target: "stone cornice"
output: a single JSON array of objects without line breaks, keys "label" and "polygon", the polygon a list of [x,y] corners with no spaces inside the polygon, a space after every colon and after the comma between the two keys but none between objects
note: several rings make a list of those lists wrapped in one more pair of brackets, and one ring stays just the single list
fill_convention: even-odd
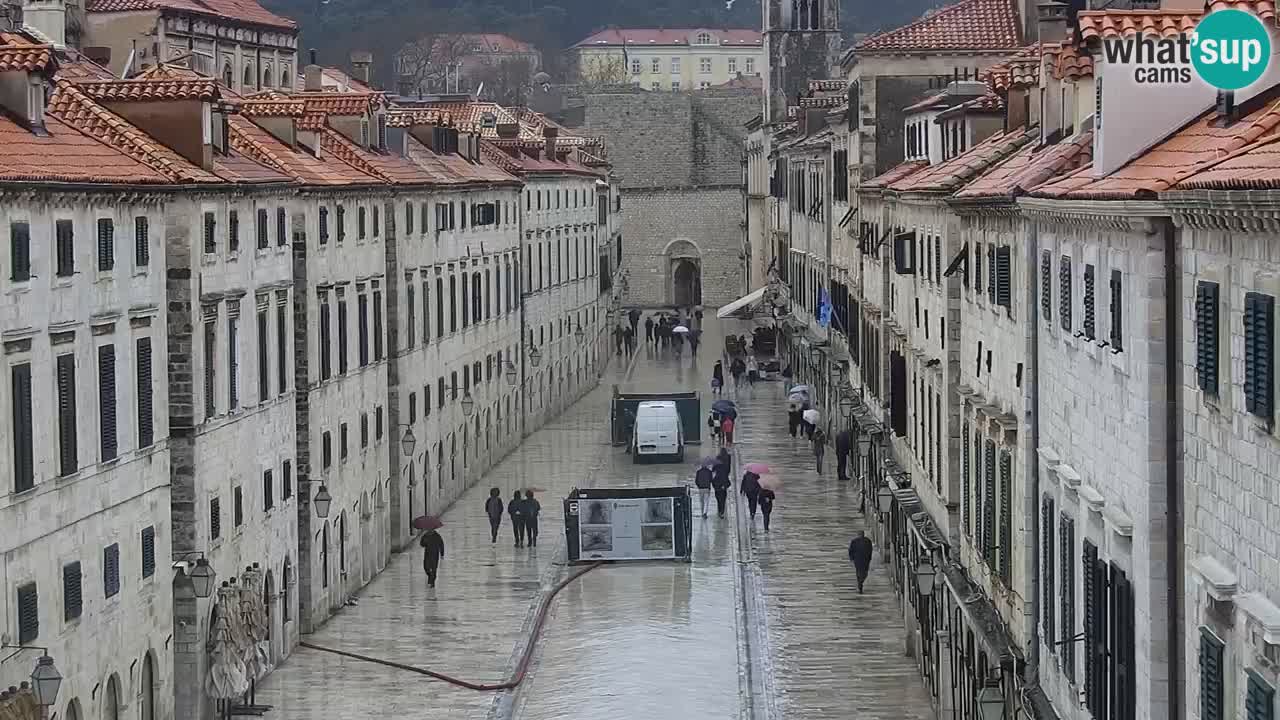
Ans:
[{"label": "stone cornice", "polygon": [[1266,233],[1280,232],[1280,192],[1269,190],[1228,191],[1220,190],[1201,190],[1167,193],[1161,198],[1173,213],[1175,223],[1198,229]]},{"label": "stone cornice", "polygon": [[1022,213],[1036,220],[1065,225],[1101,227],[1124,231],[1152,234],[1156,231],[1155,219],[1170,216],[1169,210],[1159,203],[1142,201],[1119,201],[1067,200],[1023,197],[1018,199],[1018,205]]}]

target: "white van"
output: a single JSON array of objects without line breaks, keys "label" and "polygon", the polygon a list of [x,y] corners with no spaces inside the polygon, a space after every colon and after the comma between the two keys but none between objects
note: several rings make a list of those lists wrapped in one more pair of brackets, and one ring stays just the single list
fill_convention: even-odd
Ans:
[{"label": "white van", "polygon": [[633,462],[638,462],[643,458],[674,457],[681,462],[684,458],[684,438],[682,424],[674,401],[650,401],[640,403],[637,408],[633,433]]}]

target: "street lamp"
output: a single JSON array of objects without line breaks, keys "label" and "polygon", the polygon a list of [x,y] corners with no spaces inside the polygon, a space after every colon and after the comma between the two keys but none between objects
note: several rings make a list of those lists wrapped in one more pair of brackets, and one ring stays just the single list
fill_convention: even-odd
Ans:
[{"label": "street lamp", "polygon": [[321,484],[320,489],[312,500],[317,516],[322,519],[327,518],[333,498],[324,484]]},{"label": "street lamp", "polygon": [[928,555],[923,555],[920,559],[915,573],[917,588],[921,596],[928,597],[932,595],[936,581],[936,571]]},{"label": "street lamp", "polygon": [[11,654],[4,658],[0,662],[6,661],[27,650],[36,650],[42,652],[30,676],[32,696],[37,705],[41,707],[43,716],[48,717],[48,708],[55,704],[63,677],[54,664],[53,660],[48,654],[48,648],[17,644],[1,644],[0,648],[16,650]]},{"label": "street lamp", "polygon": [[892,489],[887,485],[881,485],[877,492],[876,498],[877,502],[877,508],[881,514],[888,514],[891,510],[894,497]]},{"label": "street lamp", "polygon": [[535,347],[531,347],[528,353],[528,357],[531,365],[535,368],[539,366],[541,358],[541,352]]},{"label": "street lamp", "polygon": [[471,416],[474,410],[475,402],[470,392],[466,391],[461,401],[461,404],[464,416],[469,417]]},{"label": "street lamp", "polygon": [[[183,555],[174,564],[174,568],[178,570],[178,575],[174,582],[175,595],[182,597],[194,597],[203,599],[211,596],[216,583],[216,575],[203,552],[190,552]],[[194,567],[190,565],[186,558],[197,556]]]},{"label": "street lamp", "polygon": [[406,431],[401,441],[404,456],[411,457],[416,446],[416,438],[413,433],[411,426],[405,424],[400,426],[406,427]]},{"label": "street lamp", "polygon": [[839,405],[843,417],[848,418],[851,416],[856,405],[855,400],[852,396],[847,394],[842,396]]},{"label": "street lamp", "polygon": [[514,386],[517,382],[517,371],[513,362],[509,360],[505,364],[505,376],[509,385]]},{"label": "street lamp", "polygon": [[869,452],[872,442],[869,434],[863,434],[858,437],[857,443],[859,455],[860,458],[865,461],[869,456]]},{"label": "street lamp", "polygon": [[581,338],[586,334],[582,326],[581,322],[578,322],[574,333],[576,338]]},{"label": "street lamp", "polygon": [[987,683],[980,692],[977,699],[979,707],[981,720],[1004,720],[1005,714],[1005,701],[1004,694],[997,680],[991,679]]}]

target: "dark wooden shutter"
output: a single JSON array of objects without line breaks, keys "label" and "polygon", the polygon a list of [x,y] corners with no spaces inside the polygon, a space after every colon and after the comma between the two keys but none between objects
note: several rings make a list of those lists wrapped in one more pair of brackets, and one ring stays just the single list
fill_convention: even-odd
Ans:
[{"label": "dark wooden shutter", "polygon": [[59,277],[68,277],[74,274],[74,224],[72,220],[56,220],[55,225],[56,265],[55,273]]},{"label": "dark wooden shutter", "polygon": [[961,458],[962,476],[961,524],[962,532],[971,537],[973,536],[972,519],[972,491],[971,460],[969,444],[970,426],[966,422],[962,427],[961,450],[962,454]]},{"label": "dark wooden shutter", "polygon": [[30,231],[29,224],[24,222],[16,222],[10,224],[11,256],[11,279],[16,282],[26,282],[30,280]]},{"label": "dark wooden shutter", "polygon": [[70,621],[80,617],[83,610],[82,580],[81,563],[77,561],[63,565],[62,577],[64,608],[64,621]]},{"label": "dark wooden shutter", "polygon": [[210,535],[211,539],[216,539],[220,537],[221,525],[220,499],[215,497],[210,500]]},{"label": "dark wooden shutter", "polygon": [[233,488],[233,521],[234,527],[240,527],[243,523],[244,519],[243,510],[243,490],[241,486],[237,486]]},{"label": "dark wooden shutter", "polygon": [[1042,316],[1045,321],[1051,321],[1052,299],[1052,261],[1050,251],[1046,250],[1042,252],[1040,272],[1040,299]]},{"label": "dark wooden shutter", "polygon": [[1246,293],[1244,317],[1245,351],[1245,379],[1244,386],[1247,411],[1271,423],[1274,419],[1273,395],[1274,359],[1274,300],[1272,296],[1259,293]]},{"label": "dark wooden shutter", "polygon": [[1060,294],[1059,301],[1060,320],[1062,329],[1068,332],[1072,331],[1072,301],[1071,270],[1071,258],[1065,255],[1060,258],[1059,275]]},{"label": "dark wooden shutter", "polygon": [[282,467],[282,500],[289,500],[292,496],[292,465],[290,460],[284,460]]},{"label": "dark wooden shutter", "polygon": [[100,443],[101,459],[104,461],[116,458],[118,450],[117,423],[117,408],[114,345],[103,345],[98,348],[98,363]]},{"label": "dark wooden shutter", "polygon": [[228,306],[229,315],[227,324],[228,332],[228,384],[229,410],[234,412],[239,406],[239,395],[238,338],[238,310],[232,315],[232,311],[238,305],[238,301],[231,301]]},{"label": "dark wooden shutter", "polygon": [[287,243],[287,217],[285,208],[279,207],[276,212],[276,246],[285,246]]},{"label": "dark wooden shutter", "polygon": [[331,433],[327,431],[322,434],[322,460],[324,468],[329,468],[332,463],[332,442]]},{"label": "dark wooden shutter", "polygon": [[987,247],[987,290],[988,300],[992,305],[996,304],[997,298],[997,284],[998,282],[996,245],[990,243]]},{"label": "dark wooden shutter", "polygon": [[216,389],[215,382],[216,360],[216,348],[217,330],[216,319],[206,319],[204,326],[205,330],[204,345],[204,380],[205,410],[206,420],[216,415]]},{"label": "dark wooden shutter", "polygon": [[1011,246],[1001,246],[996,249],[995,256],[995,303],[1000,306],[1011,308],[1012,291],[1011,284]]},{"label": "dark wooden shutter", "polygon": [[114,267],[114,224],[111,218],[102,218],[97,221],[98,240],[97,247],[97,263],[99,271],[111,271]]},{"label": "dark wooden shutter", "polygon": [[377,204],[372,209],[372,235],[376,237],[380,236],[381,229],[380,228],[380,208]]},{"label": "dark wooden shutter", "polygon": [[76,472],[78,468],[78,448],[76,406],[75,369],[75,358],[71,353],[56,357],[56,376],[58,395],[58,416],[60,475],[65,476]]},{"label": "dark wooden shutter", "polygon": [[373,342],[374,362],[384,360],[384,341],[383,314],[382,293],[376,290],[372,293],[373,309]]},{"label": "dark wooden shutter", "polygon": [[890,404],[892,427],[895,433],[900,437],[905,437],[907,433],[908,414],[907,409],[907,376],[905,358],[902,354],[895,351],[891,353]]},{"label": "dark wooden shutter", "polygon": [[288,345],[287,338],[289,330],[287,302],[282,292],[281,296],[277,298],[276,312],[277,318],[277,394],[284,394],[288,387]]},{"label": "dark wooden shutter", "polygon": [[104,597],[109,598],[115,596],[120,590],[119,546],[116,542],[103,549],[103,579]]},{"label": "dark wooden shutter", "polygon": [[1042,500],[1040,520],[1042,569],[1041,593],[1041,617],[1042,633],[1051,654],[1055,652],[1055,613],[1056,609],[1055,596],[1055,560],[1054,527],[1057,520],[1054,497],[1046,496]]},{"label": "dark wooden shutter", "polygon": [[328,217],[328,208],[322,207],[319,210],[319,244],[323,245],[327,243],[329,238]]},{"label": "dark wooden shutter", "polygon": [[1059,556],[1061,579],[1060,600],[1061,604],[1060,657],[1064,674],[1069,681],[1074,683],[1076,678],[1075,665],[1076,634],[1075,627],[1075,573],[1074,550],[1075,544],[1074,519],[1064,513],[1060,519]]},{"label": "dark wooden shutter", "polygon": [[[216,218],[214,212],[205,212],[203,216],[203,249],[205,254],[216,254],[217,250],[216,235]],[[324,226],[324,211],[322,208],[321,213],[321,223],[323,229]],[[322,238],[324,234],[322,229]]]},{"label": "dark wooden shutter", "polygon": [[257,312],[258,358],[258,378],[259,402],[265,402],[270,396],[269,383],[270,379],[269,368],[269,356],[268,345],[269,341],[268,322],[268,315],[265,309]]},{"label": "dark wooden shutter", "polygon": [[145,267],[149,265],[149,222],[147,216],[135,216],[135,265],[138,267]]},{"label": "dark wooden shutter", "polygon": [[1123,349],[1123,307],[1122,274],[1120,270],[1112,270],[1110,277],[1110,307],[1111,323],[1109,341],[1114,350],[1119,351]]},{"label": "dark wooden shutter", "polygon": [[[1083,543],[1081,567],[1081,575],[1083,586],[1084,611],[1083,616],[1085,679],[1085,705],[1097,716],[1097,700],[1100,690],[1096,685],[1098,656],[1100,651],[1098,639],[1100,618],[1100,608],[1097,607],[1095,567],[1097,563],[1097,549],[1087,538]],[[1100,650],[1105,652],[1105,646]]]},{"label": "dark wooden shutter", "polygon": [[257,249],[266,249],[269,247],[268,214],[266,208],[259,208],[256,214],[256,225]]},{"label": "dark wooden shutter", "polygon": [[12,411],[14,452],[13,459],[15,483],[14,492],[22,492],[32,489],[34,485],[32,391],[31,364],[25,363],[16,365],[11,368],[12,400]]},{"label": "dark wooden shutter", "polygon": [[155,530],[154,526],[145,527],[141,532],[141,569],[143,578],[150,577],[154,574],[156,568],[155,547]]},{"label": "dark wooden shutter", "polygon": [[1096,338],[1095,308],[1095,267],[1087,263],[1084,268],[1083,311],[1083,329],[1087,339],[1092,340]]},{"label": "dark wooden shutter", "polygon": [[358,330],[358,353],[359,365],[363,367],[369,364],[369,333],[368,310],[368,296],[362,293],[357,296]]},{"label": "dark wooden shutter", "polygon": [[318,351],[320,363],[320,380],[328,380],[331,376],[331,319],[330,307],[327,297],[322,295],[319,299],[320,305],[319,332],[319,344]]},{"label": "dark wooden shutter", "polygon": [[994,572],[997,568],[996,528],[997,518],[996,493],[997,488],[996,479],[996,454],[994,441],[986,439],[984,451],[984,483],[983,556],[987,564]]},{"label": "dark wooden shutter", "polygon": [[1134,684],[1135,671],[1134,622],[1134,601],[1132,587],[1124,572],[1113,564],[1110,568],[1111,603],[1110,612],[1112,620],[1110,630],[1111,681],[1110,706],[1112,720],[1134,720],[1136,709],[1136,696]]},{"label": "dark wooden shutter", "polygon": [[1200,675],[1200,720],[1224,720],[1224,691],[1223,664],[1224,644],[1202,627],[1200,637],[1199,657]]},{"label": "dark wooden shutter", "polygon": [[234,210],[230,210],[228,216],[228,253],[238,253],[239,249],[239,226],[238,211]]},{"label": "dark wooden shutter", "polygon": [[999,572],[1006,585],[1010,584],[1012,577],[1012,532],[1013,521],[1012,498],[1013,492],[1012,465],[1011,452],[1002,449],[999,453],[1000,492],[1000,523]]},{"label": "dark wooden shutter", "polygon": [[1199,280],[1196,289],[1195,307],[1196,357],[1196,370],[1198,387],[1206,394],[1212,396],[1218,396],[1219,320],[1219,283]]},{"label": "dark wooden shutter", "polygon": [[1274,720],[1274,690],[1271,686],[1252,671],[1247,671],[1247,683],[1245,699],[1245,720]]},{"label": "dark wooden shutter", "polygon": [[274,496],[273,473],[271,469],[267,469],[263,473],[262,481],[263,485],[262,489],[263,493],[263,506],[264,512],[271,510],[274,506]]},{"label": "dark wooden shutter", "polygon": [[17,642],[21,645],[29,644],[35,641],[39,636],[39,613],[37,583],[31,582],[18,587],[16,591],[17,598],[18,632]]}]

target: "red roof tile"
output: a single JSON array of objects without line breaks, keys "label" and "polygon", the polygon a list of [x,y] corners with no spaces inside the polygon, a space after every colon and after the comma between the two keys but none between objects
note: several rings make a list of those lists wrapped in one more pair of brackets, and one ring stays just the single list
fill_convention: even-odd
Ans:
[{"label": "red roof tile", "polygon": [[0,113],[0,180],[14,182],[121,183],[134,184],[162,184],[168,181],[166,177],[128,155],[75,129],[51,114],[44,116],[47,135],[37,136]]},{"label": "red roof tile", "polygon": [[1078,14],[1080,38],[1084,41],[1122,37],[1139,33],[1146,35],[1158,35],[1164,37],[1171,37],[1191,32],[1204,14],[1200,12],[1149,10],[1104,10],[1102,11],[1083,11]]},{"label": "red roof tile", "polygon": [[297,26],[294,21],[271,13],[253,0],[88,0],[86,11],[103,13],[148,10],[167,10],[208,16],[238,23],[258,25],[284,30],[296,30]]},{"label": "red roof tile", "polygon": [[1273,20],[1276,16],[1276,5],[1274,0],[1209,0],[1207,4],[1209,12],[1225,9],[1237,9],[1251,12],[1265,21]]},{"label": "red roof tile", "polygon": [[1219,189],[1228,190],[1280,189],[1280,136],[1273,135],[1231,155],[1207,169],[1192,175],[1175,185],[1173,190]]},{"label": "red roof tile", "polygon": [[319,113],[324,115],[343,116],[357,116],[369,114],[382,98],[379,93],[304,92],[291,95],[283,95],[292,99],[301,99],[305,104],[305,110],[306,114]]},{"label": "red roof tile", "polygon": [[1217,112],[1207,113],[1108,176],[1101,178],[1092,177],[1092,166],[1087,166],[1065,177],[1042,186],[1030,194],[1038,197],[1084,199],[1129,199],[1152,196],[1171,188],[1183,180],[1211,167],[1235,153],[1276,132],[1280,125],[1280,103],[1261,109],[1227,127],[1213,127]]},{"label": "red roof tile", "polygon": [[505,156],[503,152],[494,148],[486,142],[481,143],[481,154],[485,161],[478,163],[471,163],[456,154],[439,155],[411,137],[409,145],[409,158],[432,175],[441,177],[446,184],[496,183],[501,184],[513,184],[519,182],[512,173],[519,168],[514,162],[505,162],[494,154]]},{"label": "red roof tile", "polygon": [[1072,81],[1093,76],[1094,72],[1092,55],[1088,52],[1083,50],[1074,43],[1045,45],[1044,53],[1048,61],[1054,79]]},{"label": "red roof tile", "polygon": [[955,194],[956,200],[976,200],[1017,197],[1053,178],[1073,171],[1091,160],[1093,132],[1089,130],[1057,144],[1046,146],[1030,143],[1010,158],[982,175]]},{"label": "red roof tile", "polygon": [[14,32],[0,32],[0,72],[26,71],[31,72],[47,69],[54,58],[52,46],[34,42],[23,34]]},{"label": "red roof tile", "polygon": [[305,110],[305,104],[301,100],[283,99],[245,99],[237,102],[236,106],[241,114],[250,117],[290,117],[299,118],[303,117]]},{"label": "red roof tile", "polygon": [[895,166],[879,176],[863,182],[859,186],[859,190],[881,190],[929,166],[928,161],[907,161]]},{"label": "red roof tile", "polygon": [[537,50],[528,43],[518,40],[507,35],[495,33],[464,33],[460,34],[447,34],[437,37],[433,42],[433,48],[452,53],[454,48],[463,53],[533,53]]},{"label": "red roof tile", "polygon": [[724,46],[762,46],[762,34],[759,30],[745,29],[608,29],[595,33],[572,47],[579,48],[600,46],[645,45],[655,46],[668,45],[676,45],[689,46],[692,39],[700,32],[709,32],[715,41]]},{"label": "red roof tile", "polygon": [[944,92],[939,92],[930,95],[915,103],[907,107],[903,111],[904,114],[912,114],[924,111],[933,108],[942,108],[947,106],[946,101],[949,96]]},{"label": "red roof tile", "polygon": [[1038,135],[1038,129],[1018,129],[1010,132],[995,134],[960,155],[899,180],[888,187],[892,192],[953,192],[981,173],[1010,156]]},{"label": "red roof tile", "polygon": [[229,120],[232,132],[232,148],[262,163],[279,168],[298,181],[313,185],[356,185],[377,184],[381,182],[378,178],[360,172],[348,164],[337,159],[318,158],[304,149],[287,146],[246,118],[232,115]]},{"label": "red roof tile", "polygon": [[998,92],[1007,90],[1013,87],[1026,87],[1035,86],[1039,80],[1041,61],[1041,45],[1037,43],[1020,50],[1017,54],[1005,61],[986,69],[986,80],[991,87]]},{"label": "red roof tile", "polygon": [[138,79],[105,81],[82,81],[77,85],[85,94],[99,101],[127,101],[195,100],[210,101],[218,99],[219,95],[216,81],[208,78],[193,80]]},{"label": "red roof tile", "polygon": [[948,50],[1013,50],[1023,46],[1017,12],[1011,0],[963,0],[955,4],[943,7],[908,25],[866,38],[856,46],[855,52],[910,52]]},{"label": "red roof tile", "polygon": [[968,113],[1004,113],[1004,103],[1000,96],[990,92],[985,95],[977,97],[944,110],[937,115],[936,120],[940,120]]},{"label": "red roof tile", "polygon": [[59,60],[58,71],[56,77],[74,80],[94,79],[99,80],[115,80],[115,76],[107,69],[77,52],[73,54],[69,52]]}]

